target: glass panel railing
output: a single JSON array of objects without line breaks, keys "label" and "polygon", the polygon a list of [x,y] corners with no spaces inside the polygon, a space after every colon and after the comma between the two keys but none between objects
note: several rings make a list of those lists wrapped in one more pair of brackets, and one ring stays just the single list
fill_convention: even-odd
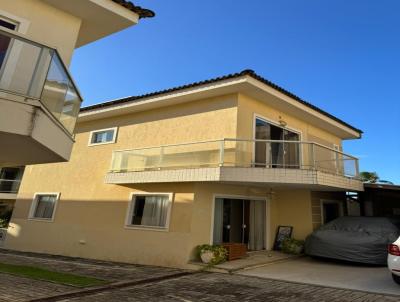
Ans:
[{"label": "glass panel railing", "polygon": [[39,100],[62,125],[72,134],[80,107],[82,100],[76,87],[66,68],[60,58],[56,50],[50,48],[0,29],[0,90],[2,94],[10,94]]},{"label": "glass panel railing", "polygon": [[114,151],[111,172],[139,171],[165,169],[200,167],[213,167],[217,166],[238,167],[272,168],[285,169],[299,169],[316,170],[349,177],[358,177],[358,160],[343,153],[318,144],[307,142],[289,141],[248,140],[232,139],[224,139],[224,140],[182,144],[121,151]]},{"label": "glass panel railing", "polygon": [[310,144],[301,142],[291,141],[277,141],[255,140],[245,140],[225,139],[225,148],[224,165],[247,167],[281,168],[310,168],[311,166],[309,155]]},{"label": "glass panel railing", "polygon": [[173,145],[151,148],[138,149],[123,151],[116,151],[113,153],[113,157],[111,170],[115,172],[138,171],[161,169],[165,169],[198,167],[217,166],[221,160],[221,155],[222,141],[212,141],[208,142],[203,142],[177,145]]},{"label": "glass panel railing", "polygon": [[0,32],[0,89],[6,91],[13,92],[22,95],[34,98],[40,98],[41,93],[49,64],[52,56],[53,50],[20,40],[18,37],[12,37],[11,34]]},{"label": "glass panel railing", "polygon": [[323,171],[331,173],[351,177],[358,177],[358,159],[340,152],[318,144],[314,144],[314,167],[316,170]]}]

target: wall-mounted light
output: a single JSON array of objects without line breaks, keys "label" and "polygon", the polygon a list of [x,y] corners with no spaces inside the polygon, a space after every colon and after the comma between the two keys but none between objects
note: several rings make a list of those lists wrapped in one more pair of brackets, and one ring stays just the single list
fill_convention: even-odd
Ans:
[{"label": "wall-mounted light", "polygon": [[287,126],[287,122],[282,119],[281,120],[280,118],[279,123],[282,127],[286,127]]}]

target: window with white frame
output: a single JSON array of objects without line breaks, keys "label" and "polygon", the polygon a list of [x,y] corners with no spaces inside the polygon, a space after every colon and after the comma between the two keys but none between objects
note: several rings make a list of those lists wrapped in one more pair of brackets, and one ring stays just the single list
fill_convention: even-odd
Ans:
[{"label": "window with white frame", "polygon": [[126,224],[127,226],[140,227],[160,228],[164,229],[168,229],[170,210],[171,210],[172,194],[166,193],[160,193],[158,194],[134,194],[131,201]]},{"label": "window with white frame", "polygon": [[34,219],[38,219],[51,220],[53,219],[57,201],[58,201],[59,194],[57,193],[45,193],[43,194],[35,194],[32,205],[30,214],[30,218]]},{"label": "window with white frame", "polygon": [[114,143],[116,139],[117,129],[118,128],[109,128],[107,129],[103,129],[90,132],[89,145],[98,145],[103,144]]}]

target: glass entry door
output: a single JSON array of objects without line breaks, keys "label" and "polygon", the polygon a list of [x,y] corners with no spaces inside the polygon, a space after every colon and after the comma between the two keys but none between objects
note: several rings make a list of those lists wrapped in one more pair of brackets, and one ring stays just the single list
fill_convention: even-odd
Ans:
[{"label": "glass entry door", "polygon": [[269,123],[261,119],[257,118],[256,120],[255,135],[255,139],[285,141],[285,142],[255,142],[254,164],[259,167],[280,168],[299,168],[300,164],[300,148],[298,143],[290,143],[290,141],[299,141],[301,136],[297,133],[283,128]]},{"label": "glass entry door", "polygon": [[265,248],[265,201],[259,200],[227,199],[229,198],[215,198],[213,242],[213,244],[230,243],[241,243],[246,244],[249,250],[261,250]]},{"label": "glass entry door", "polygon": [[248,229],[249,221],[249,200],[241,200],[223,199],[223,242],[239,243],[243,243],[247,244],[249,239],[249,233]]}]

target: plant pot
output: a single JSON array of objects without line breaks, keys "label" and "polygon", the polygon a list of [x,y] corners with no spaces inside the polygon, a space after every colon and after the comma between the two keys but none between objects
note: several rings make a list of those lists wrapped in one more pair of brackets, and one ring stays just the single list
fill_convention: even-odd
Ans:
[{"label": "plant pot", "polygon": [[210,251],[206,251],[202,253],[201,253],[200,257],[203,263],[207,264],[211,263],[214,258],[214,252]]}]

